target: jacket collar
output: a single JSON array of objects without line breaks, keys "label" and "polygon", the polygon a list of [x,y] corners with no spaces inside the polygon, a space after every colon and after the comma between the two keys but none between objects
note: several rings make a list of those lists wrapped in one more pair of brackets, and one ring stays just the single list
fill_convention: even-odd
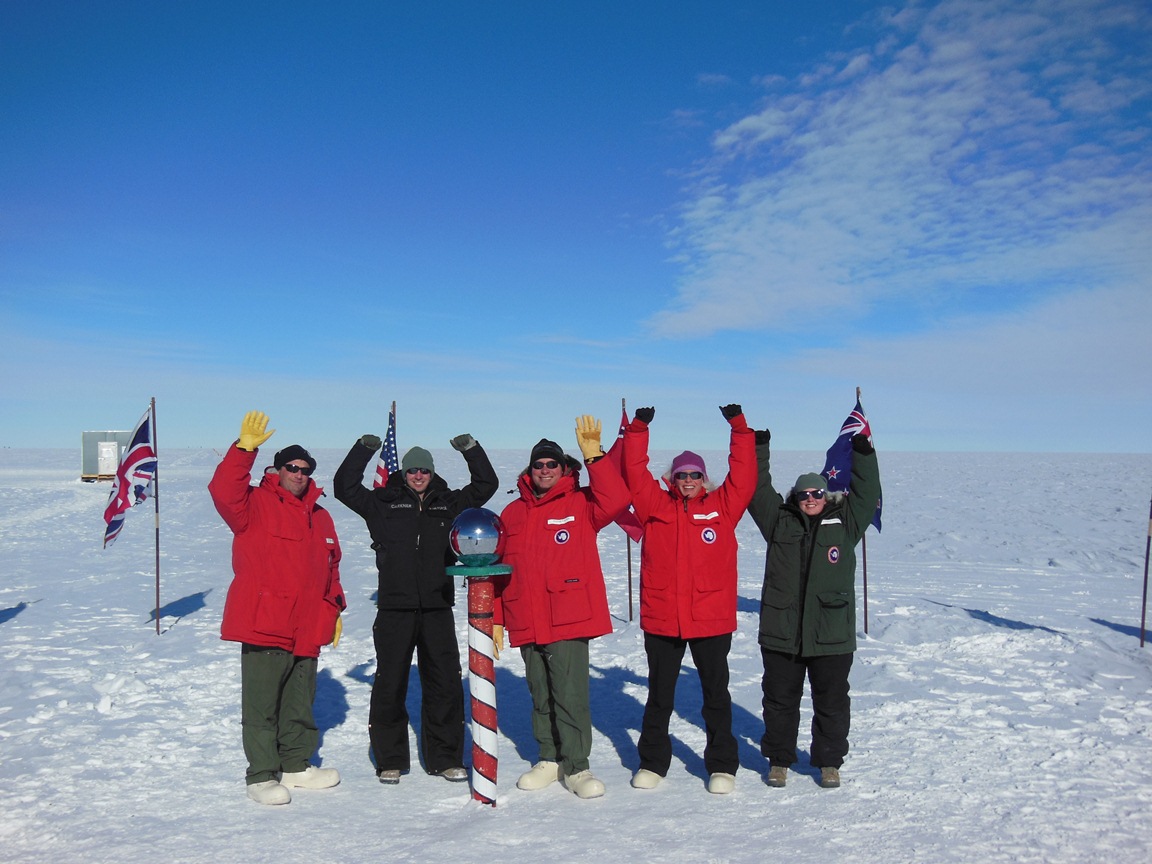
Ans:
[{"label": "jacket collar", "polygon": [[518,480],[518,487],[521,498],[532,506],[545,503],[563,495],[568,494],[579,488],[579,472],[572,472],[562,477],[546,492],[538,497],[531,482],[529,471],[521,474]]}]

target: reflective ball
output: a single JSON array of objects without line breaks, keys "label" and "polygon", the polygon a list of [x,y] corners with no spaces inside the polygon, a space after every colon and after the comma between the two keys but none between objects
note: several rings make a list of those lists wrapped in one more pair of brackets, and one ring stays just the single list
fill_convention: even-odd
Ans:
[{"label": "reflective ball", "polygon": [[450,544],[461,565],[475,567],[488,566],[498,562],[503,551],[505,539],[505,530],[499,516],[492,511],[482,508],[470,508],[461,512],[454,520],[450,535]]}]

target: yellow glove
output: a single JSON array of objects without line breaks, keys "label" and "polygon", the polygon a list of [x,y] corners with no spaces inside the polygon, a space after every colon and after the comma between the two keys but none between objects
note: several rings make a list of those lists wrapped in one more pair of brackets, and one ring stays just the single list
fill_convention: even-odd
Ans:
[{"label": "yellow glove", "polygon": [[333,648],[337,647],[342,634],[342,617],[338,616],[335,623],[334,632],[331,642]]},{"label": "yellow glove", "polygon": [[576,432],[578,445],[585,461],[597,458],[603,455],[600,445],[601,433],[601,422],[589,415],[584,415],[576,419]]},{"label": "yellow glove", "polygon": [[494,658],[499,659],[501,650],[505,647],[504,627],[498,624],[494,624],[492,637],[494,646]]},{"label": "yellow glove", "polygon": [[250,411],[245,416],[241,425],[241,430],[237,446],[241,449],[248,451],[254,451],[274,434],[275,430],[265,431],[268,423],[267,415],[258,411]]}]

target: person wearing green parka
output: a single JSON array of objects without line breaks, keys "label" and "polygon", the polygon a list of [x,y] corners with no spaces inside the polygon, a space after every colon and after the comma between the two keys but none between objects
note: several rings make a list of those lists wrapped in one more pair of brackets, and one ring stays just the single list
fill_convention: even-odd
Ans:
[{"label": "person wearing green parka", "polygon": [[808,677],[813,705],[811,765],[821,770],[821,785],[827,789],[839,786],[839,770],[847,753],[850,722],[849,674],[856,648],[855,548],[874,516],[881,492],[878,464],[874,448],[866,434],[852,437],[853,461],[849,493],[829,493],[826,479],[819,473],[802,473],[785,497],[774,488],[770,471],[770,432],[763,430],[755,432],[759,483],[748,510],[768,543],[759,628],[759,641],[764,667],[762,683],[765,730],[760,751],[770,760],[768,786],[784,787],[789,767],[795,762],[804,678]]}]

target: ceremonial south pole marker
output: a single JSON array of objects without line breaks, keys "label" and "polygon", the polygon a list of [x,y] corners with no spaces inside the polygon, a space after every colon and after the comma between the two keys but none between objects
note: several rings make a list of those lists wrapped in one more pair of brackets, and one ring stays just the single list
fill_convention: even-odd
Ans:
[{"label": "ceremonial south pole marker", "polygon": [[472,798],[495,807],[498,766],[497,714],[495,680],[495,658],[493,635],[494,579],[511,574],[512,567],[496,563],[503,549],[504,535],[503,527],[497,515],[481,508],[471,508],[462,512],[454,522],[450,538],[452,548],[461,563],[446,569],[449,575],[466,577],[468,587],[468,616],[469,680],[472,739]]}]

